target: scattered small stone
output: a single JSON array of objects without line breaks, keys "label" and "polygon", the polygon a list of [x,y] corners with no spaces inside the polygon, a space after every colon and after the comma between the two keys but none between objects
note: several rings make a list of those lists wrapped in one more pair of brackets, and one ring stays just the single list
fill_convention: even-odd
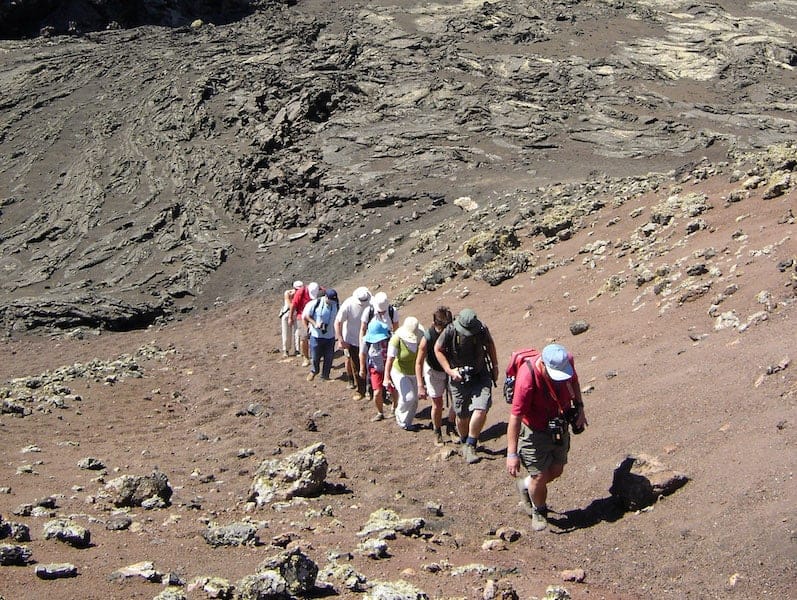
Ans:
[{"label": "scattered small stone", "polygon": [[39,453],[41,452],[41,448],[35,445],[28,445],[21,450],[20,453]]},{"label": "scattered small stone", "polygon": [[575,336],[581,334],[585,332],[589,329],[589,325],[586,321],[578,320],[571,323],[569,327],[571,334]]},{"label": "scattered small stone", "polygon": [[563,581],[567,581],[581,583],[585,581],[586,577],[586,572],[580,568],[564,570],[560,573],[560,575]]},{"label": "scattered small stone", "polygon": [[54,563],[50,564],[46,564],[36,565],[34,571],[36,576],[42,579],[48,580],[57,579],[76,577],[78,573],[76,566],[69,563]]},{"label": "scattered small stone", "polygon": [[516,529],[509,527],[501,527],[496,532],[497,537],[508,542],[514,542],[521,538],[521,532]]},{"label": "scattered small stone", "polygon": [[486,551],[503,551],[507,550],[507,546],[505,541],[501,539],[488,539],[483,542],[481,548]]},{"label": "scattered small stone", "polygon": [[570,600],[571,596],[568,590],[563,587],[559,586],[548,586],[546,589],[546,593],[542,600]]},{"label": "scattered small stone", "polygon": [[784,370],[788,367],[790,363],[790,359],[788,357],[784,357],[778,364],[774,365],[769,365],[766,370],[766,375],[771,375],[779,372]]},{"label": "scattered small stone", "polygon": [[443,511],[442,506],[440,503],[431,501],[426,503],[426,510],[432,515],[436,517],[443,517]]},{"label": "scattered small stone", "polygon": [[78,462],[78,467],[85,470],[101,470],[105,468],[105,464],[101,460],[91,457],[86,457]]},{"label": "scattered small stone", "polygon": [[357,551],[364,556],[376,560],[389,557],[388,545],[386,541],[381,539],[368,539],[357,546]]},{"label": "scattered small stone", "polygon": [[116,531],[126,530],[130,527],[132,523],[132,519],[129,515],[119,514],[110,516],[106,522],[105,526],[107,530]]},{"label": "scattered small stone", "polygon": [[234,523],[224,526],[209,526],[207,530],[203,533],[203,537],[207,543],[213,547],[230,546],[254,546],[259,544],[260,542],[256,534],[257,530],[254,526],[248,523]]},{"label": "scattered small stone", "polygon": [[155,570],[154,565],[151,561],[143,561],[119,569],[112,572],[108,578],[112,581],[121,581],[138,577],[154,583],[162,582],[163,574]]},{"label": "scattered small stone", "polygon": [[518,600],[519,597],[511,582],[504,579],[499,580],[489,579],[486,583],[485,587],[482,593],[482,600]]}]

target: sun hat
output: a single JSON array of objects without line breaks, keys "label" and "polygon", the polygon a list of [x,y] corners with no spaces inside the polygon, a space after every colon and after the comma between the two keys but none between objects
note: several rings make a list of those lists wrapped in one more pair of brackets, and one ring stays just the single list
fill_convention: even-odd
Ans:
[{"label": "sun hat", "polygon": [[405,319],[403,323],[396,332],[399,337],[407,343],[412,344],[417,343],[422,333],[421,328],[420,330],[418,319],[414,317],[410,316]]},{"label": "sun hat", "polygon": [[304,283],[300,280],[295,280],[292,285],[293,289],[297,290],[303,287]]},{"label": "sun hat", "polygon": [[483,326],[476,314],[472,309],[466,308],[461,310],[454,322],[454,326],[459,333],[464,336],[467,337],[471,336],[480,331]]},{"label": "sun hat", "polygon": [[352,297],[362,304],[367,303],[371,298],[370,292],[367,287],[359,287],[353,291]]},{"label": "sun hat", "polygon": [[338,300],[338,296],[336,290],[332,288],[330,288],[326,290],[325,294],[328,299],[337,301]]},{"label": "sun hat", "polygon": [[563,381],[569,379],[573,376],[574,371],[569,359],[569,353],[562,345],[556,344],[549,344],[543,348],[542,355],[542,359],[550,378],[556,381]]},{"label": "sun hat", "polygon": [[391,333],[387,325],[377,320],[372,320],[368,325],[366,334],[364,338],[364,342],[373,344],[390,338]]},{"label": "sun hat", "polygon": [[388,300],[386,292],[378,292],[373,298],[373,304],[377,312],[385,312],[388,308]]},{"label": "sun hat", "polygon": [[318,296],[319,291],[319,287],[318,283],[314,282],[312,282],[307,286],[307,290],[309,295],[311,299],[316,299]]}]

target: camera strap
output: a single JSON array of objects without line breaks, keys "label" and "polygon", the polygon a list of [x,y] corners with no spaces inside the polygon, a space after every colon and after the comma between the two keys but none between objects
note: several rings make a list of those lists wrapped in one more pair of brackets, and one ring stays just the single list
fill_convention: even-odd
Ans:
[{"label": "camera strap", "polygon": [[[566,413],[562,408],[558,396],[551,380],[547,373],[542,372],[537,368],[537,374],[544,380],[547,391],[551,401],[554,403],[557,409],[557,414],[555,415],[560,417]],[[543,360],[539,359],[537,364]],[[572,398],[568,400],[572,403]]]}]

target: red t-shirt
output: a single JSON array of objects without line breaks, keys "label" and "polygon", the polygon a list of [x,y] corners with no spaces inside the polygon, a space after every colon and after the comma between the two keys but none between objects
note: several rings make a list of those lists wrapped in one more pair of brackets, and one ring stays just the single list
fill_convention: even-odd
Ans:
[{"label": "red t-shirt", "polygon": [[300,319],[303,311],[305,307],[311,298],[306,286],[303,286],[295,293],[292,302],[292,310],[296,317]]},{"label": "red t-shirt", "polygon": [[[540,369],[544,371],[545,367],[540,361],[539,368],[532,361],[530,365],[523,364],[517,373],[511,410],[512,415],[519,416],[524,424],[536,431],[546,430],[548,420],[561,415],[570,408],[576,397],[575,391],[578,385],[578,377],[574,370],[574,376],[564,381],[554,381],[546,374],[541,373]],[[570,363],[574,368],[573,357],[569,354],[568,359]]]}]

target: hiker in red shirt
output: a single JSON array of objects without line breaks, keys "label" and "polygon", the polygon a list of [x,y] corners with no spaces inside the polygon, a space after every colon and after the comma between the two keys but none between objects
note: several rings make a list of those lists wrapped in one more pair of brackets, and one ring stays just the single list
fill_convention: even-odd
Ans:
[{"label": "hiker in red shirt", "polygon": [[[532,528],[536,531],[543,531],[547,526],[547,485],[561,475],[566,464],[570,443],[569,424],[575,433],[580,433],[587,424],[582,397],[572,355],[560,344],[550,344],[544,348],[540,356],[534,361],[528,360],[517,373],[507,434],[507,452],[506,467],[509,474],[514,478],[526,511],[532,518]],[[530,472],[527,478],[517,478],[521,463]]]},{"label": "hiker in red shirt", "polygon": [[302,367],[309,366],[310,362],[309,357],[308,330],[302,318],[303,311],[308,302],[316,298],[319,292],[319,285],[315,281],[298,289],[294,295],[290,311],[289,321],[290,325],[297,324],[299,340],[300,351],[303,358]]}]

